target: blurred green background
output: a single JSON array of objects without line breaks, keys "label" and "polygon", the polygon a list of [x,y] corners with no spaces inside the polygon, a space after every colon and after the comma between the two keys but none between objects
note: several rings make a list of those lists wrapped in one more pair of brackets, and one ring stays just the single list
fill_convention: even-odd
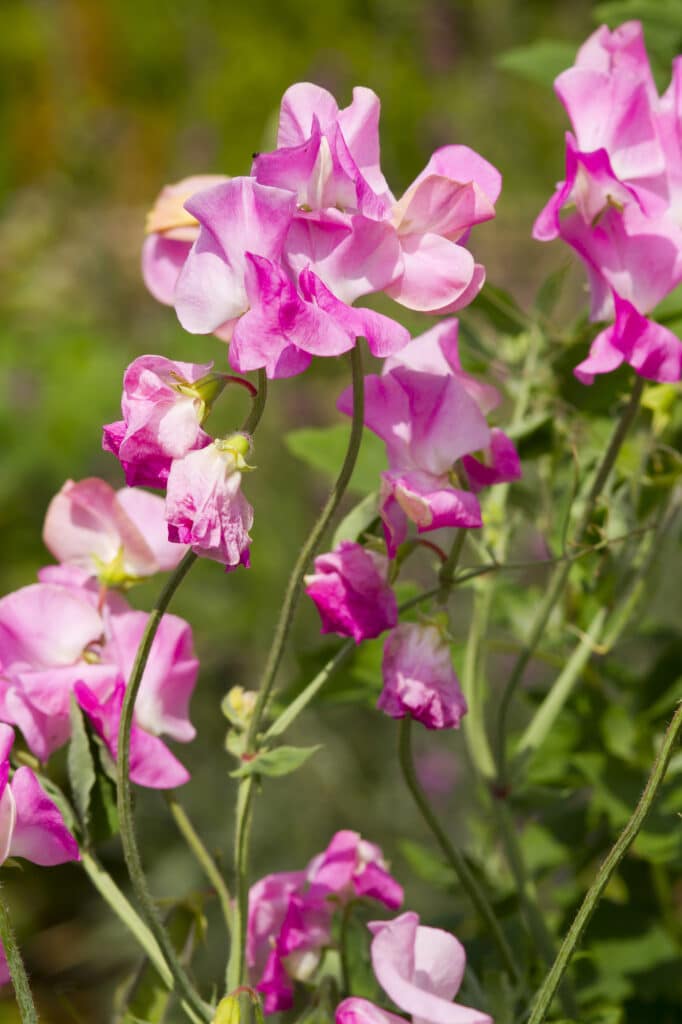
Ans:
[{"label": "blurred green background", "polygon": [[[138,268],[144,216],[163,184],[200,172],[246,173],[252,152],[269,145],[281,93],[294,81],[311,80],[329,88],[345,106],[355,84],[365,84],[381,95],[382,166],[395,193],[402,192],[438,145],[465,142],[502,170],[504,187],[496,221],[476,231],[473,246],[491,281],[510,289],[523,304],[531,300],[548,269],[566,261],[560,247],[543,248],[529,238],[533,219],[562,173],[565,116],[540,73],[533,81],[498,67],[497,55],[544,38],[562,40],[569,55],[594,27],[588,0],[419,0],[325,0],[254,0],[238,5],[206,0],[2,0],[0,43],[0,243],[1,531],[0,594],[28,584],[48,557],[39,540],[45,507],[65,479],[99,474],[115,485],[124,484],[116,460],[100,451],[101,424],[118,418],[122,374],[130,359],[147,352],[225,365],[221,342],[183,334],[172,312],[146,294]],[[182,797],[212,850],[223,852],[229,868],[234,787],[222,749],[225,725],[216,708],[230,685],[255,685],[289,567],[325,493],[326,481],[296,461],[281,444],[287,429],[337,421],[331,410],[348,368],[337,361],[273,388],[256,449],[257,472],[248,477],[247,492],[256,509],[252,570],[226,576],[215,563],[198,564],[173,606],[193,624],[202,673],[192,711],[201,739],[178,752],[195,774]],[[381,843],[407,888],[408,902],[426,916],[447,918],[442,896],[413,873],[400,839],[425,839],[396,773],[393,723],[378,714],[337,704],[323,705],[296,729],[295,739],[326,743],[304,774],[268,785],[255,815],[255,872],[298,868],[325,846],[335,829],[350,827]],[[115,988],[132,966],[136,953],[76,867],[39,871],[28,867],[8,880],[16,921],[45,1021],[107,1021]],[[141,792],[138,805],[142,842],[155,891],[175,900],[204,887],[203,879],[176,838],[162,798]],[[457,736],[429,738],[436,773],[451,783],[438,798],[456,834],[458,809],[465,800]],[[216,907],[207,903],[208,943],[197,959],[203,985],[221,976],[225,952]],[[318,623],[309,608],[302,608],[295,632],[315,665]],[[221,415],[229,428],[246,412],[243,396],[229,394]],[[108,867],[122,879],[119,846],[113,840],[101,852]],[[156,580],[130,596],[146,608],[160,584]],[[0,1022],[18,1020],[7,989],[0,1003]],[[575,271],[568,306],[582,303],[582,277]],[[281,682],[306,672],[290,656]]]}]

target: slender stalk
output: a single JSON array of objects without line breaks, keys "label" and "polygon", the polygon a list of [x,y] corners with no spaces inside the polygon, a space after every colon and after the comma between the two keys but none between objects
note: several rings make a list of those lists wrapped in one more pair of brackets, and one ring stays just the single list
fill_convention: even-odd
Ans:
[{"label": "slender stalk", "polygon": [[495,766],[486,730],[484,710],[485,706],[483,682],[481,666],[481,655],[493,597],[493,588],[489,586],[475,589],[471,623],[466,645],[462,678],[462,688],[467,704],[468,711],[464,721],[464,733],[471,759],[477,770],[484,779],[490,779],[494,774]]},{"label": "slender stalk", "polygon": [[3,895],[0,890],[0,936],[5,953],[18,1006],[20,1011],[22,1024],[37,1024],[38,1018],[27,975],[19,947],[16,941],[7,906]]},{"label": "slender stalk", "polygon": [[162,981],[170,990],[173,986],[173,977],[167,965],[159,944],[112,878],[91,852],[81,850],[81,864],[91,882],[105,901],[133,936],[157,971]]},{"label": "slender stalk", "polygon": [[342,995],[344,998],[352,996],[350,968],[348,953],[348,932],[353,911],[353,902],[351,899],[344,907],[341,919],[339,939],[339,950],[341,969]]},{"label": "slender stalk", "polygon": [[484,925],[490,932],[507,970],[514,981],[519,982],[522,976],[517,966],[511,949],[485,893],[469,868],[462,854],[453,846],[441,825],[418,780],[414,766],[411,741],[411,717],[407,716],[400,721],[399,748],[399,758],[403,776],[413,798],[424,820],[468,895]]},{"label": "slender stalk", "polygon": [[663,782],[665,774],[682,726],[682,704],[680,704],[670,722],[644,791],[636,808],[621,834],[600,867],[595,878],[582,903],[549,972],[538,993],[528,1024],[542,1024],[557,990],[596,907],[613,874],[638,834]]},{"label": "slender stalk", "polygon": [[[552,963],[556,954],[554,940],[548,929],[538,904],[536,888],[526,869],[513,820],[507,802],[493,798],[492,801],[507,859],[513,875],[528,930],[546,968]],[[559,995],[565,1016],[572,1019],[577,1018],[578,1009],[573,992],[565,982],[560,988]]]},{"label": "slender stalk", "polygon": [[[361,442],[364,425],[364,382],[361,348],[357,344],[350,352],[353,394],[353,415],[348,447],[339,475],[319,516],[299,553],[289,579],[267,660],[261,678],[256,701],[246,738],[246,750],[250,753],[255,750],[259,732],[274,686],[276,675],[282,659],[302,587],[304,574],[344,494],[354,469]],[[248,890],[246,854],[248,849],[253,778],[249,775],[240,782],[237,799],[237,815],[235,845],[235,865],[237,902],[235,907],[233,941],[227,970],[228,990],[236,987],[244,981],[245,946],[247,918]]]},{"label": "slender stalk", "polygon": [[457,530],[451,549],[445,561],[440,569],[438,577],[440,585],[439,601],[442,605],[447,601],[451,589],[454,582],[456,569],[466,540],[466,530],[462,528]]},{"label": "slender stalk", "polygon": [[207,878],[215,890],[218,897],[228,934],[232,932],[232,907],[229,891],[214,859],[204,844],[175,793],[171,791],[164,794],[165,798],[173,818],[188,847]]},{"label": "slender stalk", "polygon": [[147,925],[159,944],[173,979],[173,988],[203,1020],[210,1021],[212,1016],[211,1008],[201,999],[180,961],[164,926],[146,880],[135,833],[132,793],[130,778],[130,736],[135,702],[154,639],[164,614],[176,590],[198,556],[189,551],[167,581],[156,604],[150,614],[135,660],[124,698],[118,736],[117,769],[118,810],[123,853],[132,885]]},{"label": "slender stalk", "polygon": [[[497,790],[504,790],[508,785],[508,770],[506,746],[507,719],[512,700],[523,678],[525,671],[544,632],[552,612],[563,592],[569,576],[572,562],[568,560],[558,566],[550,580],[545,596],[538,609],[526,643],[514,666],[499,703],[495,740],[495,752],[497,767]],[[613,468],[625,437],[637,414],[644,385],[644,379],[637,376],[629,400],[617,424],[605,453],[598,467],[573,536],[573,544],[581,542],[589,524],[598,500]]]},{"label": "slender stalk", "polygon": [[314,678],[282,712],[270,726],[263,736],[264,741],[270,740],[286,731],[299,715],[315,697],[338,667],[347,659],[356,647],[354,639],[348,639],[341,646],[334,656],[328,661]]},{"label": "slender stalk", "polygon": [[254,395],[250,411],[242,427],[243,432],[249,434],[253,434],[261,419],[263,414],[267,398],[267,377],[264,369],[258,370],[258,388]]}]

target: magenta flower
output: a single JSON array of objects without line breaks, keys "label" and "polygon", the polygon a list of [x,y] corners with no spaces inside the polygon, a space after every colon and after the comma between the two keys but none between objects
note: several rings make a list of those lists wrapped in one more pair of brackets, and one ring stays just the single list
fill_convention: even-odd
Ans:
[{"label": "magenta flower", "polygon": [[364,897],[376,900],[391,909],[397,909],[403,902],[403,889],[389,873],[381,848],[361,838],[360,833],[344,830],[335,834],[326,850],[311,862],[306,873],[313,893],[333,894],[339,901],[346,902],[351,899]]},{"label": "magenta flower", "polygon": [[221,562],[229,569],[242,565],[249,566],[249,530],[253,523],[253,510],[241,491],[241,471],[248,468],[244,458],[250,449],[250,442],[246,435],[234,434],[226,439],[215,441],[206,448],[192,452],[173,462],[168,479],[166,503],[166,513],[169,540],[184,544],[189,544],[196,553]]},{"label": "magenta flower", "polygon": [[172,460],[209,444],[211,438],[200,428],[216,392],[222,385],[219,378],[211,374],[213,364],[196,364],[173,361],[161,356],[145,355],[134,360],[124,373],[122,405],[123,420],[104,426],[103,447],[116,455],[122,465],[128,484],[161,487],[165,485]]},{"label": "magenta flower", "polygon": [[168,542],[163,499],[138,489],[126,488],[116,492],[102,479],[90,478],[77,482],[68,480],[49,504],[43,530],[43,541],[57,560],[85,570],[89,576],[95,576],[102,582],[113,586],[126,584],[157,572],[175,568],[183,556],[183,549]]},{"label": "magenta flower", "polygon": [[343,830],[334,836],[325,852],[314,858],[304,872],[288,872],[269,875],[250,888],[246,956],[252,982],[264,996],[264,1012],[268,1014],[288,1009],[293,1005],[295,981],[306,981],[312,977],[319,963],[322,949],[331,943],[333,913],[350,899],[364,897],[377,900],[395,910],[403,900],[402,889],[388,872],[380,849],[353,832]]},{"label": "magenta flower", "polygon": [[[77,843],[68,829],[58,808],[43,790],[34,773],[30,768],[23,766],[15,771],[11,780],[9,755],[14,741],[14,731],[10,726],[0,723],[0,865],[9,857],[21,857],[43,866],[52,866],[80,859]],[[0,969],[0,985],[4,974]]]},{"label": "magenta flower", "polygon": [[402,623],[390,633],[385,643],[382,667],[383,677],[383,689],[376,706],[392,717],[402,718],[409,714],[429,729],[458,728],[462,717],[467,712],[467,705],[452,664],[449,644],[436,626],[411,623]]},{"label": "magenta flower", "polygon": [[322,621],[322,632],[351,637],[358,643],[362,640],[375,637],[396,625],[398,616],[395,596],[387,581],[388,563],[386,558],[353,542],[344,541],[332,552],[315,558],[315,572],[305,577],[306,591],[316,605]]},{"label": "magenta flower", "polygon": [[[189,781],[189,773],[158,737],[147,732],[133,722],[130,734],[130,778],[132,782],[145,787],[159,789],[173,788]],[[104,700],[99,699],[83,682],[75,682],[74,692],[79,705],[89,718],[96,732],[104,742],[115,762],[118,756],[118,735],[125,688],[123,679],[119,678],[111,695]]]},{"label": "magenta flower", "polygon": [[185,202],[198,192],[229,180],[223,175],[195,175],[166,186],[162,190],[147,217],[146,231],[147,235],[142,252],[142,271],[147,288],[158,301],[167,305],[173,305],[175,287],[177,279],[199,230],[199,223],[184,207]]},{"label": "magenta flower", "polygon": [[452,145],[436,150],[425,168],[393,208],[392,219],[400,243],[403,268],[399,278],[385,289],[397,302],[411,309],[442,314],[453,312],[472,301],[484,283],[484,269],[463,245],[472,227],[495,216],[494,205],[501,190],[501,176],[494,167],[468,147]]}]

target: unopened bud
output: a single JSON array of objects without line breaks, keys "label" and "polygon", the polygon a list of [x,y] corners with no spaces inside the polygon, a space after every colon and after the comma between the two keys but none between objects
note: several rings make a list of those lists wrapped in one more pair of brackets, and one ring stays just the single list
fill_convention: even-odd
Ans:
[{"label": "unopened bud", "polygon": [[233,686],[222,701],[221,709],[226,718],[235,726],[241,729],[247,728],[252,717],[255,706],[257,695],[255,691],[249,691],[240,686]]}]

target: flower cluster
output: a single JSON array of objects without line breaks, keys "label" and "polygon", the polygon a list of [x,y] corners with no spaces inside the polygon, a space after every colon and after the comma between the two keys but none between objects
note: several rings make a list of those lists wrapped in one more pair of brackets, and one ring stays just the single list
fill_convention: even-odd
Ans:
[{"label": "flower cluster", "polygon": [[355,88],[351,105],[341,110],[330,93],[314,84],[300,83],[287,90],[281,104],[276,151],[255,155],[250,176],[227,179],[191,178],[163,190],[150,217],[142,265],[149,288],[162,301],[174,304],[181,323],[190,333],[215,333],[230,342],[229,361],[238,373],[263,367],[271,378],[290,376],[305,371],[313,356],[336,356],[351,349],[360,335],[365,337],[373,354],[384,357],[403,348],[410,338],[406,331],[391,318],[351,306],[356,299],[382,291],[407,308],[439,314],[455,311],[470,302],[484,282],[484,272],[464,244],[472,227],[493,217],[501,179],[495,168],[465,146],[447,146],[437,151],[400,200],[393,197],[380,168],[378,127],[380,107],[378,97],[368,88]]},{"label": "flower cluster", "polygon": [[293,1002],[295,980],[306,981],[314,975],[325,947],[331,944],[333,916],[351,900],[367,899],[377,901],[390,909],[397,909],[403,901],[403,889],[388,872],[381,850],[352,831],[341,831],[335,835],[325,851],[313,859],[304,871],[279,873],[267,876],[254,885],[250,890],[247,941],[247,962],[253,982],[264,997],[264,1007],[266,1014],[288,1009]]},{"label": "flower cluster", "polygon": [[576,251],[586,265],[592,292],[591,319],[615,321],[595,338],[588,357],[574,371],[583,383],[592,383],[595,375],[611,371],[626,361],[643,377],[660,382],[679,380],[682,376],[682,345],[674,334],[648,317],[657,304],[682,280],[682,131],[682,61],[676,58],[671,85],[662,97],[656,89],[644,44],[641,23],[632,20],[611,31],[603,25],[580,48],[574,66],[557,77],[555,89],[568,114],[574,132],[567,133],[566,177],[537,219],[533,236],[542,241],[560,237]]}]

